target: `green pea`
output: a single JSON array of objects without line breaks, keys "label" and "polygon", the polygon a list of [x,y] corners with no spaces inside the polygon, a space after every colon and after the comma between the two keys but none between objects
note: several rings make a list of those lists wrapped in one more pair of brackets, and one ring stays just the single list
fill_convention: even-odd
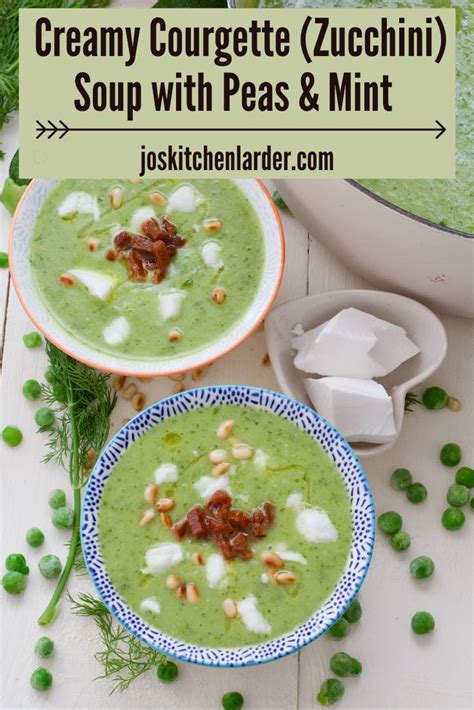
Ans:
[{"label": "green pea", "polygon": [[0,251],[0,268],[8,268],[9,262],[8,258],[8,254],[6,252]]},{"label": "green pea", "polygon": [[403,531],[398,531],[400,532],[394,534],[391,539],[391,544],[394,550],[399,551],[404,551],[408,549],[411,543],[411,539],[409,534]]},{"label": "green pea", "polygon": [[469,488],[463,485],[456,483],[449,485],[447,493],[447,500],[450,506],[456,507],[460,507],[465,505],[469,501],[470,493]]},{"label": "green pea", "polygon": [[51,673],[47,669],[43,667],[38,667],[32,674],[30,678],[30,683],[33,689],[40,691],[45,691],[49,689],[52,685],[53,677]]},{"label": "green pea", "polygon": [[349,632],[350,625],[347,619],[343,617],[341,617],[329,628],[327,633],[334,639],[341,639],[345,637]]},{"label": "green pea", "polygon": [[51,579],[56,577],[60,574],[62,570],[62,566],[61,562],[57,556],[52,554],[43,556],[39,561],[38,566],[41,574],[47,579]]},{"label": "green pea", "polygon": [[411,625],[412,629],[415,633],[420,635],[425,634],[432,632],[435,626],[435,622],[433,616],[428,612],[421,611],[414,614],[411,621]]},{"label": "green pea", "polygon": [[52,522],[55,527],[60,528],[71,528],[74,522],[74,510],[66,506],[62,506],[53,510],[52,517]]},{"label": "green pea", "polygon": [[411,485],[412,481],[412,474],[408,469],[404,468],[398,468],[392,473],[390,481],[392,487],[397,490],[405,490]]},{"label": "green pea", "polygon": [[23,336],[23,341],[26,347],[32,349],[30,348],[35,348],[40,346],[43,342],[40,334],[35,331],[31,331],[33,332],[28,333]]},{"label": "green pea", "polygon": [[421,503],[426,499],[427,495],[427,489],[422,483],[416,482],[409,486],[406,490],[407,499],[411,502],[415,504]]},{"label": "green pea", "polygon": [[274,191],[272,197],[274,203],[281,209],[287,209],[287,206],[285,202],[278,191]]},{"label": "green pea", "polygon": [[5,566],[8,571],[14,571],[19,572],[24,575],[29,575],[29,569],[26,563],[26,560],[23,554],[17,553],[12,554],[8,555],[5,561]]},{"label": "green pea", "polygon": [[398,513],[391,511],[381,514],[378,518],[378,526],[381,531],[389,535],[392,535],[398,532],[402,527],[402,517]]},{"label": "green pea", "polygon": [[454,443],[446,443],[442,448],[440,452],[440,459],[443,464],[451,467],[456,466],[460,463],[462,454],[460,446]]},{"label": "green pea", "polygon": [[27,585],[27,576],[16,571],[10,571],[5,574],[2,579],[2,584],[3,588],[7,593],[15,595],[22,593],[25,589]]},{"label": "green pea", "polygon": [[44,376],[46,380],[49,384],[54,384],[56,381],[54,370],[50,365],[46,370],[44,374]]},{"label": "green pea", "polygon": [[472,498],[471,498],[470,502],[470,506],[473,511],[474,511],[474,497]]},{"label": "green pea", "polygon": [[178,667],[174,662],[170,661],[163,661],[158,665],[157,670],[157,676],[160,681],[164,683],[169,683],[175,680],[178,675]]},{"label": "green pea", "polygon": [[38,639],[38,640],[35,646],[35,652],[39,657],[44,658],[51,656],[54,650],[55,645],[53,641],[48,637],[42,637]]},{"label": "green pea", "polygon": [[22,391],[23,395],[29,400],[37,400],[41,395],[41,387],[40,383],[33,379],[29,379],[23,384]]},{"label": "green pea", "polygon": [[458,508],[452,507],[445,510],[442,515],[442,523],[444,527],[448,530],[456,530],[462,527],[465,521],[465,516],[463,511]]},{"label": "green pea", "polygon": [[362,608],[360,603],[358,599],[354,599],[344,613],[343,616],[350,624],[355,623],[359,621],[362,615]]},{"label": "green pea", "polygon": [[44,541],[45,537],[43,533],[40,529],[36,527],[31,527],[33,528],[28,529],[26,533],[26,541],[29,546],[34,547],[38,547],[42,545]]},{"label": "green pea", "polygon": [[16,426],[8,425],[2,431],[2,438],[5,443],[11,447],[15,447],[19,445],[22,441],[23,437],[21,430]]},{"label": "green pea", "polygon": [[57,382],[52,385],[52,390],[54,397],[56,401],[62,403],[66,401],[67,396],[66,389],[63,383]]},{"label": "green pea", "polygon": [[356,659],[344,652],[335,653],[330,660],[330,668],[332,672],[341,677],[356,676],[360,675],[362,671],[362,664]]},{"label": "green pea", "polygon": [[47,407],[42,407],[35,412],[34,418],[36,423],[41,431],[51,428],[54,423],[55,419],[55,413],[51,408]]},{"label": "green pea", "polygon": [[433,560],[429,557],[425,556],[420,556],[412,560],[410,564],[410,573],[414,578],[418,579],[422,579],[430,577],[433,574],[435,567]]},{"label": "green pea", "polygon": [[53,509],[64,507],[66,503],[66,495],[63,489],[53,489],[50,493],[48,497],[48,505]]},{"label": "green pea", "polygon": [[344,687],[338,679],[333,678],[329,678],[322,683],[321,688],[317,696],[317,700],[321,705],[326,706],[333,704],[342,698],[344,694]]},{"label": "green pea", "polygon": [[224,694],[221,700],[222,707],[226,710],[239,710],[243,707],[244,703],[244,699],[241,693],[235,691]]},{"label": "green pea", "polygon": [[422,400],[425,407],[431,410],[438,410],[443,408],[446,406],[448,399],[448,393],[443,389],[439,387],[434,386],[429,388],[425,390],[422,396]]},{"label": "green pea", "polygon": [[456,483],[464,486],[468,488],[474,488],[474,469],[466,466],[459,468],[456,474]]}]

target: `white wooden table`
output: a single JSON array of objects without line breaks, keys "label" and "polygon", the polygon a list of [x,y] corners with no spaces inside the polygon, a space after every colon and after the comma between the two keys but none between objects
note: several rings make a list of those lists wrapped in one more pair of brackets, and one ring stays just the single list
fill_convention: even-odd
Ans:
[{"label": "white wooden table", "polygon": [[[420,408],[407,416],[403,434],[392,451],[365,464],[379,513],[393,508],[403,515],[405,529],[412,535],[412,546],[406,553],[395,553],[383,538],[378,538],[372,565],[360,595],[364,615],[345,640],[320,639],[300,653],[262,667],[236,670],[206,669],[180,663],[180,679],[168,686],[161,686],[151,673],[137,681],[124,695],[109,696],[110,684],[92,679],[101,672],[93,656],[98,644],[93,622],[72,616],[66,601],[52,626],[40,630],[36,621],[48,600],[54,584],[42,578],[35,567],[40,556],[50,552],[65,558],[67,534],[52,528],[47,501],[48,492],[55,487],[69,488],[66,474],[55,466],[40,463],[44,450],[44,435],[36,433],[33,418],[35,404],[22,397],[21,385],[28,378],[42,379],[46,361],[43,350],[29,350],[22,344],[22,335],[33,329],[9,283],[6,270],[0,272],[0,306],[3,319],[2,424],[19,424],[25,437],[21,446],[12,450],[0,442],[3,557],[12,552],[24,552],[32,570],[26,592],[17,598],[2,593],[2,708],[33,708],[101,710],[108,708],[186,708],[191,710],[219,708],[223,692],[241,690],[248,709],[303,709],[320,707],[314,699],[322,681],[331,675],[328,662],[333,653],[343,649],[363,661],[363,676],[345,681],[346,693],[338,707],[381,710],[472,708],[473,640],[473,543],[474,513],[467,509],[464,529],[450,533],[441,526],[440,515],[446,506],[445,493],[454,473],[440,465],[437,452],[446,441],[457,441],[465,451],[464,463],[473,466],[473,322],[444,317],[449,339],[448,358],[433,380],[464,401],[464,410],[455,414],[447,411],[432,413]],[[287,213],[284,218],[288,255],[285,276],[277,303],[321,291],[367,285],[339,263]],[[258,332],[250,341],[208,370],[202,383],[239,383],[278,388],[271,369],[260,364],[266,350],[263,332]],[[45,695],[30,690],[29,675],[40,663],[32,651],[37,638],[46,632],[57,644],[56,654],[46,663],[54,675],[54,687]],[[394,467],[410,467],[416,479],[425,483],[429,491],[428,500],[417,507],[389,487],[388,480]],[[437,567],[432,579],[414,582],[408,573],[408,561],[422,553],[432,556]],[[433,612],[437,629],[429,637],[416,637],[410,630],[410,618],[417,609]],[[6,128],[2,146],[8,156],[0,167],[1,184],[19,137],[14,120]],[[36,550],[27,547],[23,537],[30,526],[39,526],[46,534],[45,544]],[[172,383],[167,379],[144,386],[149,403],[172,391]],[[114,430],[125,417],[133,415],[130,404],[121,399],[112,417]],[[5,250],[10,220],[1,206],[0,249]],[[73,576],[70,591],[92,590],[87,577]]]}]

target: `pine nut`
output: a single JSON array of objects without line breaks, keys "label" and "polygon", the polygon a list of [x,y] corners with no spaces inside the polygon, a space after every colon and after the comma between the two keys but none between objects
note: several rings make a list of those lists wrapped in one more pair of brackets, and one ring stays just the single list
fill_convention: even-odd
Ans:
[{"label": "pine nut", "polygon": [[113,187],[110,192],[110,198],[113,209],[118,209],[122,206],[123,198],[123,189],[120,187]]},{"label": "pine nut", "polygon": [[74,285],[75,281],[73,277],[71,275],[67,274],[62,274],[59,278],[58,280],[60,284],[70,287]]},{"label": "pine nut", "polygon": [[221,220],[217,219],[208,219],[203,222],[203,226],[206,231],[211,232],[216,232],[220,230],[223,224]]},{"label": "pine nut", "polygon": [[451,411],[456,412],[462,409],[462,403],[457,399],[453,397],[449,396],[447,402],[447,406]]},{"label": "pine nut", "polygon": [[186,597],[187,601],[193,604],[195,604],[199,602],[200,596],[197,588],[193,583],[190,583],[186,584]]},{"label": "pine nut", "polygon": [[205,375],[206,371],[204,368],[198,368],[192,372],[191,379],[194,381],[202,380]]},{"label": "pine nut", "polygon": [[270,551],[266,551],[261,554],[261,559],[263,563],[272,567],[279,568],[283,567],[283,560],[276,554]]},{"label": "pine nut", "polygon": [[235,601],[232,599],[228,598],[224,600],[222,605],[224,613],[228,618],[235,618],[237,615],[237,607]]},{"label": "pine nut", "polygon": [[169,342],[178,342],[182,339],[183,335],[182,331],[178,328],[172,328],[169,332],[167,337]]},{"label": "pine nut", "polygon": [[235,459],[240,460],[247,460],[253,457],[254,453],[254,449],[250,446],[245,444],[239,443],[232,448],[232,454]]},{"label": "pine nut", "polygon": [[132,400],[132,399],[135,394],[137,390],[137,387],[135,383],[131,383],[124,389],[123,394],[123,398],[126,400]]},{"label": "pine nut", "polygon": [[156,517],[156,512],[152,509],[147,509],[142,515],[139,523],[140,527],[143,527],[147,525]]},{"label": "pine nut", "polygon": [[169,575],[166,579],[166,585],[168,589],[175,590],[181,585],[182,585],[182,581],[178,576],[174,575]]},{"label": "pine nut", "polygon": [[87,247],[90,252],[96,252],[98,249],[100,244],[100,240],[96,238],[89,238],[87,242]]},{"label": "pine nut", "polygon": [[166,528],[170,529],[172,526],[172,521],[169,515],[165,512],[161,512],[160,514],[160,518],[162,523]]},{"label": "pine nut", "polygon": [[292,584],[296,581],[296,577],[291,571],[281,570],[274,575],[274,578],[277,584],[283,585],[287,585]]},{"label": "pine nut", "polygon": [[123,387],[126,380],[126,376],[122,375],[118,375],[120,376],[115,377],[113,381],[113,389],[116,391],[121,391]]},{"label": "pine nut", "polygon": [[185,378],[185,374],[183,373],[176,373],[168,376],[168,377],[171,381],[178,382],[182,382]]},{"label": "pine nut", "polygon": [[220,424],[217,430],[217,434],[218,438],[222,439],[226,439],[231,433],[233,429],[234,425],[234,421],[230,420],[226,420]]},{"label": "pine nut", "polygon": [[142,411],[145,405],[146,399],[144,394],[140,392],[137,392],[132,398],[132,404],[134,409],[138,412]]},{"label": "pine nut", "polygon": [[182,583],[176,588],[176,596],[181,599],[182,599],[186,597],[186,584]]},{"label": "pine nut", "polygon": [[212,472],[214,476],[221,476],[227,473],[230,468],[230,464],[227,462],[223,462],[219,464],[218,464],[214,467]]},{"label": "pine nut", "polygon": [[144,490],[144,498],[145,502],[149,504],[153,504],[159,491],[158,485],[154,484],[148,484]]},{"label": "pine nut", "polygon": [[167,202],[167,200],[165,196],[159,192],[152,192],[150,195],[150,199],[151,203],[157,205],[161,206],[165,206]]},{"label": "pine nut", "polygon": [[186,390],[184,383],[180,382],[179,382],[175,384],[173,388],[173,394],[178,394]]},{"label": "pine nut", "polygon": [[208,456],[209,460],[212,464],[218,464],[224,462],[227,456],[227,452],[225,450],[221,449],[216,449],[212,451],[211,451]]},{"label": "pine nut", "polygon": [[175,501],[173,499],[169,498],[162,498],[157,501],[155,505],[156,510],[160,512],[164,512],[165,513],[173,509],[175,505]]},{"label": "pine nut", "polygon": [[227,294],[225,289],[218,287],[220,288],[215,288],[212,293],[212,299],[217,305],[221,305],[226,300]]},{"label": "pine nut", "polygon": [[194,553],[193,553],[191,558],[194,564],[201,566],[204,564],[204,558],[201,552],[196,552]]}]

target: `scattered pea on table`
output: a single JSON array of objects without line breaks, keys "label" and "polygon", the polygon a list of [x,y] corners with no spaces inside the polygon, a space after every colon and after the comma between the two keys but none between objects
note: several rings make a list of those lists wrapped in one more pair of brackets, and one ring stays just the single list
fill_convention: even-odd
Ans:
[{"label": "scattered pea on table", "polygon": [[33,689],[40,691],[46,691],[51,687],[53,679],[52,674],[47,669],[43,667],[38,667],[32,674],[30,678],[30,683]]},{"label": "scattered pea on table", "polygon": [[36,400],[40,398],[41,394],[41,386],[39,382],[33,379],[30,379],[25,381],[22,388],[22,392],[26,399],[31,400]]},{"label": "scattered pea on table", "polygon": [[430,557],[424,556],[420,556],[412,560],[410,564],[410,573],[413,577],[417,579],[421,579],[430,577],[433,573],[435,566],[433,561]]},{"label": "scattered pea on table", "polygon": [[421,483],[415,482],[406,489],[407,499],[412,503],[417,504],[422,502],[426,499],[427,495],[427,490],[425,486]]},{"label": "scattered pea on table", "polygon": [[32,349],[30,348],[35,348],[40,346],[43,341],[41,336],[37,331],[33,331],[28,333],[23,336],[23,341],[26,347]]},{"label": "scattered pea on table", "polygon": [[320,704],[324,706],[328,706],[335,703],[343,697],[344,693],[344,686],[337,678],[329,678],[322,683],[320,690],[317,696],[317,699]]},{"label": "scattered pea on table", "polygon": [[235,691],[224,694],[221,700],[222,707],[226,710],[241,710],[244,704],[244,699],[241,693]]},{"label": "scattered pea on table", "polygon": [[66,506],[62,506],[53,510],[52,517],[52,521],[53,525],[57,528],[71,528],[74,522],[74,510]]},{"label": "scattered pea on table", "polygon": [[360,603],[356,597],[352,602],[343,614],[343,618],[345,618],[350,624],[355,623],[359,621],[362,615],[362,608]]},{"label": "scattered pea on table", "polygon": [[0,268],[8,268],[9,262],[8,258],[8,254],[6,252],[0,251]]},{"label": "scattered pea on table", "polygon": [[41,574],[47,579],[52,579],[56,577],[60,574],[62,570],[62,566],[61,562],[57,556],[52,554],[43,556],[39,561],[38,566]]},{"label": "scattered pea on table", "polygon": [[397,490],[404,490],[408,488],[412,483],[412,474],[408,469],[404,468],[398,468],[392,473],[390,481],[392,487]]},{"label": "scattered pea on table", "polygon": [[448,393],[443,389],[437,386],[433,386],[425,390],[422,396],[422,400],[424,405],[427,409],[433,410],[437,410],[441,409],[445,407],[448,401]]},{"label": "scattered pea on table", "polygon": [[5,443],[11,447],[15,447],[19,445],[23,440],[23,436],[21,431],[18,427],[11,425],[7,425],[2,431],[2,438]]},{"label": "scattered pea on table", "polygon": [[435,626],[435,622],[433,616],[429,612],[421,611],[415,613],[412,618],[411,623],[412,630],[417,634],[420,635],[426,634],[432,632]]},{"label": "scattered pea on table", "polygon": [[31,527],[33,528],[28,529],[26,533],[26,540],[27,544],[31,547],[38,547],[42,545],[44,541],[45,537],[43,533],[40,529],[36,527]]},{"label": "scattered pea on table", "polygon": [[281,209],[287,209],[287,206],[285,202],[278,191],[274,191],[272,197],[273,201],[276,205],[278,207]]},{"label": "scattered pea on table", "polygon": [[468,502],[470,497],[470,493],[469,488],[463,485],[456,483],[454,483],[449,486],[447,493],[447,500],[450,506],[455,507],[462,507]]},{"label": "scattered pea on table", "polygon": [[359,660],[356,659],[344,652],[335,653],[330,660],[330,668],[332,672],[341,677],[356,676],[360,675],[362,671],[362,665]]},{"label": "scattered pea on table", "polygon": [[5,561],[5,566],[8,571],[12,571],[19,572],[24,575],[29,575],[29,569],[26,563],[26,560],[23,554],[17,553],[13,553],[8,555]]},{"label": "scattered pea on table", "polygon": [[44,637],[39,638],[35,646],[35,652],[39,657],[44,658],[51,656],[54,651],[55,643],[48,637],[44,636]]},{"label": "scattered pea on table", "polygon": [[344,616],[339,619],[329,628],[327,632],[332,638],[337,639],[341,639],[345,637],[349,632],[350,625],[347,619]]},{"label": "scattered pea on table", "polygon": [[53,426],[55,419],[55,413],[51,408],[47,407],[42,407],[35,412],[34,418],[36,423],[42,432],[43,431],[49,429]]},{"label": "scattered pea on table", "polygon": [[394,550],[399,551],[404,551],[408,549],[411,543],[411,539],[409,534],[403,531],[400,531],[392,536],[390,541],[392,546]]},{"label": "scattered pea on table", "polygon": [[3,590],[10,594],[16,595],[21,593],[26,589],[28,577],[27,576],[16,571],[9,571],[3,576],[2,581]]},{"label": "scattered pea on table", "polygon": [[466,466],[459,468],[456,474],[456,478],[455,479],[458,484],[465,486],[468,488],[474,488],[474,469]]},{"label": "scattered pea on table", "polygon": [[57,509],[65,506],[66,502],[66,494],[64,490],[60,489],[52,489],[48,497],[48,505],[53,509]]},{"label": "scattered pea on table", "polygon": [[454,507],[450,507],[445,510],[442,515],[442,523],[444,527],[448,530],[457,530],[462,527],[465,521],[465,516],[463,511],[459,508]]},{"label": "scattered pea on table", "polygon": [[392,535],[400,531],[402,527],[402,517],[397,513],[393,511],[389,511],[382,514],[378,517],[378,526],[381,531],[388,535]]},{"label": "scattered pea on table", "polygon": [[166,660],[160,663],[157,668],[157,676],[159,680],[163,683],[169,683],[175,680],[178,675],[178,666],[174,662]]},{"label": "scattered pea on table", "polygon": [[442,448],[440,452],[440,459],[443,464],[450,467],[456,466],[460,463],[462,455],[461,449],[459,445],[455,443],[446,443]]}]

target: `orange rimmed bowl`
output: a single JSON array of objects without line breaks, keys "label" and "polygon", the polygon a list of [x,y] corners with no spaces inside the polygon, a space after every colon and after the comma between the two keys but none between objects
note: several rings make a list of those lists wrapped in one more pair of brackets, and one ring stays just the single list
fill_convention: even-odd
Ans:
[{"label": "orange rimmed bowl", "polygon": [[69,355],[86,364],[104,371],[139,377],[155,377],[184,372],[208,365],[232,351],[248,338],[260,325],[270,310],[278,291],[283,274],[285,255],[284,235],[279,214],[267,190],[261,181],[253,179],[237,179],[233,180],[251,203],[259,221],[264,241],[264,262],[257,292],[251,304],[239,321],[235,324],[217,340],[191,352],[171,358],[136,359],[121,355],[119,350],[113,354],[103,353],[90,346],[65,329],[43,301],[38,290],[30,257],[30,250],[34,224],[47,196],[57,186],[59,179],[35,179],[27,188],[17,208],[11,226],[9,247],[10,257],[10,269],[16,292],[28,316],[47,339]]}]

